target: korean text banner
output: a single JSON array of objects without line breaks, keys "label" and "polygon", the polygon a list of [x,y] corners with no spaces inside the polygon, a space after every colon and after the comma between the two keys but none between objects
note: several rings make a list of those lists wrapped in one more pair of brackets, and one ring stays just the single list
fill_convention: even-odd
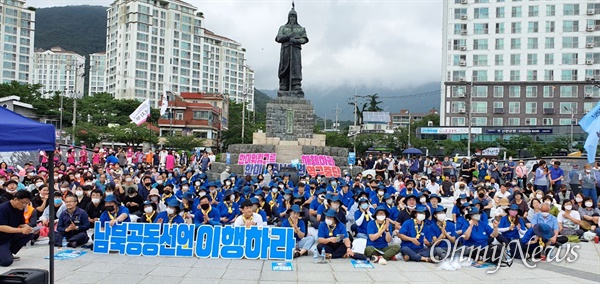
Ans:
[{"label": "korean text banner", "polygon": [[124,222],[110,227],[107,221],[102,231],[100,222],[96,222],[94,233],[95,237],[93,252],[100,254],[107,254],[111,251],[134,256],[162,256],[237,259],[262,259],[291,261],[293,257],[293,251],[295,247],[294,233],[292,228],[268,227],[254,227],[212,226],[207,225],[197,226],[189,224],[128,223]]}]

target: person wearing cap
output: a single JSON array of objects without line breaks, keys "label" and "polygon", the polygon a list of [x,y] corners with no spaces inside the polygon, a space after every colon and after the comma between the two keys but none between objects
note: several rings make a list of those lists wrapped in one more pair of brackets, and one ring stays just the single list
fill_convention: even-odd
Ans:
[{"label": "person wearing cap", "polygon": [[431,262],[429,245],[431,245],[431,240],[427,237],[431,235],[429,231],[429,227],[424,223],[428,216],[428,209],[424,206],[417,206],[412,213],[411,219],[407,220],[402,224],[398,234],[399,238],[402,240],[401,249],[404,261],[414,261]]},{"label": "person wearing cap", "polygon": [[263,226],[263,221],[261,216],[253,211],[253,203],[249,200],[244,200],[240,206],[242,214],[236,218],[233,224],[234,227],[244,227],[248,228],[252,226]]},{"label": "person wearing cap", "polygon": [[173,200],[168,201],[166,211],[160,212],[156,218],[155,223],[172,225],[173,224],[182,224],[186,222],[179,214],[181,205],[179,201],[175,199],[171,199]]},{"label": "person wearing cap", "polygon": [[101,227],[104,228],[105,222],[109,222],[110,227],[114,226],[114,224],[124,222],[131,222],[129,215],[129,210],[125,206],[121,206],[114,195],[109,195],[105,197],[105,210],[100,217]]},{"label": "person wearing cap", "polygon": [[284,192],[282,201],[279,204],[277,208],[279,209],[277,216],[281,218],[285,217],[287,213],[287,211],[293,204],[292,196],[294,192],[290,189],[285,189]]},{"label": "person wearing cap", "polygon": [[467,195],[465,194],[461,194],[463,195],[458,196],[452,210],[452,218],[455,223],[456,223],[458,216],[460,216],[462,212],[461,213],[461,208],[460,208],[462,204],[469,202],[471,198]]},{"label": "person wearing cap", "polygon": [[131,187],[127,189],[127,191],[125,197],[123,198],[123,202],[131,214],[137,215],[138,216],[140,215],[143,209],[143,204],[144,200],[137,192],[137,191],[135,187]]},{"label": "person wearing cap", "polygon": [[367,228],[367,232],[368,236],[367,241],[367,245],[365,249],[365,256],[371,258],[372,262],[378,263],[383,265],[387,264],[387,260],[395,260],[395,255],[400,252],[400,246],[396,245],[388,245],[392,240],[392,233],[394,228],[388,210],[383,206],[378,206],[375,210],[375,219],[369,222]]},{"label": "person wearing cap", "polygon": [[443,208],[443,207],[440,203],[442,202],[442,198],[437,194],[436,193],[432,193],[428,198],[429,206],[431,215],[432,217],[438,208]]},{"label": "person wearing cap", "polygon": [[411,219],[414,211],[417,206],[417,196],[414,194],[410,194],[407,196],[400,200],[404,205],[403,209],[399,211],[398,216],[396,220],[397,223],[400,227],[406,221]]},{"label": "person wearing cap", "polygon": [[[418,205],[423,206],[425,206],[429,212],[431,212],[431,208],[429,202],[429,198],[427,194],[425,193],[429,191],[422,191],[418,196]],[[426,220],[427,221],[430,219]],[[428,216],[430,216],[429,214]]]},{"label": "person wearing cap", "polygon": [[[526,232],[527,228],[523,219],[521,210],[516,204],[512,204],[508,209],[508,213],[506,216],[502,217],[499,223],[498,228],[499,233],[509,241],[520,238],[520,236]],[[499,240],[501,243],[503,242]]]},{"label": "person wearing cap", "polygon": [[268,218],[266,213],[260,206],[260,201],[258,197],[261,195],[256,195],[256,196],[249,199],[252,202],[253,206],[253,212],[259,214],[261,217],[263,221],[263,226],[267,226],[268,225],[267,220],[268,222]]},{"label": "person wearing cap", "polygon": [[157,207],[156,203],[150,202],[152,201],[145,201],[143,204],[143,210],[144,212],[141,217],[137,219],[137,222],[142,223],[155,223],[157,216],[158,216]]},{"label": "person wearing cap", "polygon": [[488,224],[487,220],[482,220],[480,210],[476,207],[470,207],[466,217],[468,221],[468,226],[463,229],[463,244],[466,248],[464,255],[469,255],[473,259],[478,259],[479,255],[470,255],[475,252],[474,248],[482,248],[488,246],[488,240],[490,237],[495,238],[498,236],[498,222],[494,220],[492,223],[493,227]]},{"label": "person wearing cap", "polygon": [[197,207],[197,210],[193,218],[194,220],[194,224],[199,225],[211,225],[213,226],[222,224],[220,220],[221,216],[218,209],[213,207],[208,196],[206,195],[199,198],[199,203]]},{"label": "person wearing cap", "polygon": [[[344,209],[342,205],[342,203],[339,197],[339,195],[335,195],[330,198],[328,203],[329,205],[329,209],[332,209],[336,211],[338,220],[342,223],[345,224],[347,223],[346,213],[348,213]],[[320,221],[323,221],[324,217],[321,217]]]},{"label": "person wearing cap", "polygon": [[466,202],[459,206],[459,215],[456,217],[455,228],[457,235],[462,235],[462,234],[466,229],[469,225],[469,223],[467,219],[466,220],[466,215],[468,214],[470,207],[470,203]]},{"label": "person wearing cap", "polygon": [[[522,249],[523,253],[526,258],[531,258],[538,259],[542,258],[542,255],[545,255],[544,250],[545,249],[539,250],[538,247],[546,248],[550,244],[550,240],[554,235],[552,229],[549,225],[545,224],[535,224],[532,228],[528,229],[520,240],[520,245]],[[512,252],[518,252],[514,245],[509,248]],[[519,253],[515,253],[515,257],[520,258],[521,256]]]},{"label": "person wearing cap", "polygon": [[66,210],[62,212],[58,220],[57,228],[55,232],[55,239],[59,241],[55,243],[55,245],[61,247],[62,245],[60,241],[65,237],[67,242],[67,246],[74,248],[80,245],[87,243],[89,239],[87,231],[90,227],[90,225],[87,213],[82,209],[77,206],[77,197],[73,195],[69,195],[65,197]]},{"label": "person wearing cap", "polygon": [[158,189],[154,188],[149,192],[147,200],[152,202],[152,203],[156,204],[157,210],[159,212],[165,211],[166,210],[166,206],[164,202],[161,202],[160,194],[159,193]]},{"label": "person wearing cap", "polygon": [[317,229],[319,225],[318,212],[319,214],[319,208],[324,204],[325,200],[325,189],[320,188],[316,190],[315,194],[315,198],[311,202],[309,206],[310,221],[314,228]]},{"label": "person wearing cap", "polygon": [[358,200],[358,210],[354,213],[354,217],[356,229],[352,228],[351,229],[356,232],[356,238],[361,238],[368,239],[368,224],[374,217],[374,207],[370,206],[369,202],[367,198],[361,196]]},{"label": "person wearing cap", "polygon": [[296,240],[296,247],[294,253],[294,258],[301,256],[307,255],[308,251],[314,246],[315,240],[314,236],[308,236],[307,231],[306,225],[304,220],[300,219],[301,209],[299,205],[295,204],[288,210],[288,218],[285,218],[282,222],[281,227],[287,228],[285,227],[293,228],[294,232],[294,236]]},{"label": "person wearing cap", "polygon": [[415,181],[411,179],[409,179],[404,182],[405,184],[405,188],[400,191],[399,195],[404,198],[405,197],[412,194],[416,195],[419,193],[418,190],[414,189],[415,185]]},{"label": "person wearing cap", "polygon": [[13,199],[13,198],[17,191],[18,183],[19,182],[12,178],[5,182],[4,186],[5,190],[4,191],[0,197],[0,203],[3,203]]},{"label": "person wearing cap", "polygon": [[198,205],[200,203],[196,203],[196,199],[193,194],[194,193],[188,192],[186,192],[186,193],[182,195],[181,204],[180,208],[181,208],[181,215],[187,224],[189,224],[193,223],[193,220],[196,213],[199,209]]},{"label": "person wearing cap", "polygon": [[384,202],[381,206],[382,206],[387,210],[389,214],[389,218],[392,225],[395,225],[399,213],[399,209],[396,207],[395,200],[394,196],[388,193],[386,193],[383,198]]},{"label": "person wearing cap", "polygon": [[223,200],[223,196],[221,192],[218,191],[217,187],[215,182],[209,182],[208,184],[208,188],[209,190],[208,195],[210,203],[214,206],[216,206]]},{"label": "person wearing cap", "polygon": [[233,224],[233,223],[240,213],[240,209],[239,205],[235,201],[235,193],[231,190],[225,191],[223,202],[219,204],[217,208],[220,215],[220,220],[223,225]]},{"label": "person wearing cap", "polygon": [[433,217],[429,229],[431,236],[432,244],[435,245],[434,253],[434,257],[438,259],[445,259],[448,252],[450,252],[452,247],[455,243],[456,239],[459,236],[456,232],[456,225],[452,222],[448,222],[445,208],[439,206],[433,211],[432,215]]},{"label": "person wearing cap", "polygon": [[371,206],[374,208],[385,203],[384,198],[385,192],[386,194],[386,189],[384,185],[382,184],[381,184],[377,186],[376,190],[370,199]]},{"label": "person wearing cap", "polygon": [[272,212],[279,212],[278,208],[279,204],[283,203],[283,196],[279,193],[280,191],[280,187],[275,185],[270,187],[271,191],[265,198],[267,203],[268,203],[271,208]]},{"label": "person wearing cap", "polygon": [[339,193],[339,188],[338,181],[337,179],[332,177],[331,179],[330,177],[329,183],[327,186],[326,190],[327,192],[332,194],[333,195],[338,195]]},{"label": "person wearing cap", "polygon": [[[262,189],[255,190],[254,197],[257,201],[257,206],[259,211],[264,213],[259,213],[263,217],[263,221],[266,222],[271,218],[272,214],[270,206],[267,203],[264,198],[265,194]],[[307,213],[307,218],[308,216],[308,211]]]},{"label": "person wearing cap", "polygon": [[340,184],[341,191],[339,192],[339,196],[342,203],[342,207],[343,207],[345,211],[347,211],[351,208],[354,203],[354,197],[353,193],[349,189],[349,185],[344,181],[343,180]]},{"label": "person wearing cap", "polygon": [[345,225],[338,220],[335,210],[330,209],[325,212],[325,221],[320,223],[318,231],[318,242],[317,249],[319,252],[325,249],[327,259],[334,258],[350,257],[354,256],[354,252],[352,250],[351,244]]}]

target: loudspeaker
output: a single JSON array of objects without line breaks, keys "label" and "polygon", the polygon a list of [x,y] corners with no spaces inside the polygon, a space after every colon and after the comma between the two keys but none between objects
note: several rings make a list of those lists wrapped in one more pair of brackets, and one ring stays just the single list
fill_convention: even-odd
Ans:
[{"label": "loudspeaker", "polygon": [[20,269],[13,269],[0,275],[0,283],[5,284],[14,284],[18,283],[25,284],[47,284],[49,280],[48,277],[48,271],[40,269],[18,268]]}]

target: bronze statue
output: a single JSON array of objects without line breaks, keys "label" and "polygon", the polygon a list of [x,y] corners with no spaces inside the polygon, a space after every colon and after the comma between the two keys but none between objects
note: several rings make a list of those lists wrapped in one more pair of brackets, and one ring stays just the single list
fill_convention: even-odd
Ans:
[{"label": "bronze statue", "polygon": [[301,46],[309,41],[307,37],[305,28],[304,28],[297,23],[297,14],[294,8],[295,6],[292,1],[292,8],[288,15],[288,22],[284,25],[280,27],[276,38],[276,42],[281,43],[280,59],[278,72],[280,91],[285,92],[291,92],[287,95],[303,96],[301,85],[302,77],[301,52],[302,47]]}]

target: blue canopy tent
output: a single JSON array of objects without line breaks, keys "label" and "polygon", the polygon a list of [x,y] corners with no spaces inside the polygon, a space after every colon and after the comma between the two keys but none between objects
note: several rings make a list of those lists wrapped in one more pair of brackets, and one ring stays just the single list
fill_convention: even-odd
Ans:
[{"label": "blue canopy tent", "polygon": [[[0,106],[0,128],[2,132],[0,136],[0,152],[27,151],[47,151],[49,158],[49,166],[48,170],[49,174],[49,196],[54,196],[54,177],[52,173],[54,169],[53,159],[56,142],[55,128],[53,125],[36,122]],[[49,283],[54,283],[54,229],[49,230]],[[49,206],[50,210],[49,227],[54,228],[55,211],[53,206]]]}]

